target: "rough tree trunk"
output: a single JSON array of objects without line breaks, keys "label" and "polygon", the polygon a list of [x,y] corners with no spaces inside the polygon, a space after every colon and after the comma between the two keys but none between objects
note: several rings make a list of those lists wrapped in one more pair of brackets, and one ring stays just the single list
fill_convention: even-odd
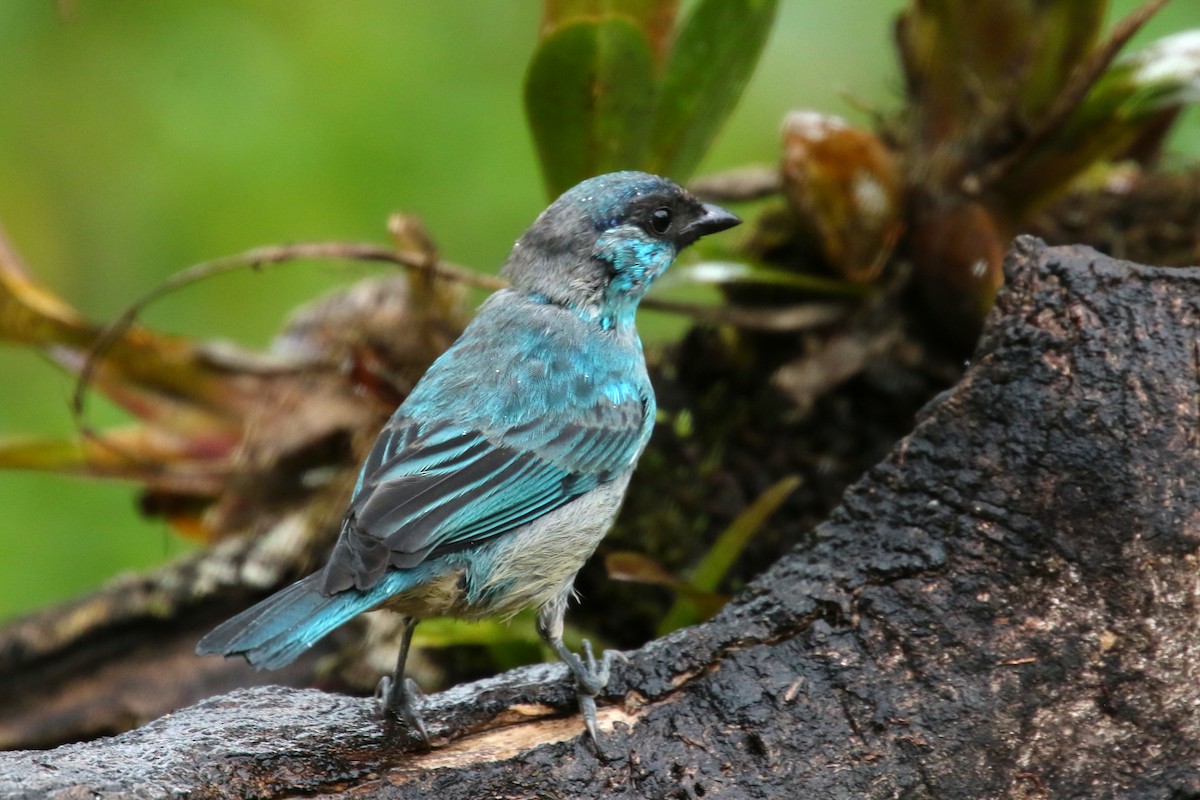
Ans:
[{"label": "rough tree trunk", "polygon": [[427,713],[436,747],[422,754],[405,732],[376,722],[370,702],[312,691],[259,687],[215,698],[118,737],[48,751],[0,754],[0,792],[83,796],[85,792],[273,797],[315,793],[381,797],[802,797],[1200,797],[1200,477],[1200,269],[1167,270],[1114,261],[1085,248],[1047,248],[1029,238],[1019,240],[1007,264],[1008,282],[964,380],[928,407],[911,435],[849,492],[815,537],[781,560],[708,624],[680,631],[628,655],[600,700],[603,754],[588,745],[561,665],[527,668],[428,698]]}]

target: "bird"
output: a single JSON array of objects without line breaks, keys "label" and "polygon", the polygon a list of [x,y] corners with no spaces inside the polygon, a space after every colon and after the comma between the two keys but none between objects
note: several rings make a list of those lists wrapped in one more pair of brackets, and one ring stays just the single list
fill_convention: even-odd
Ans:
[{"label": "bird", "polygon": [[196,653],[243,657],[254,667],[271,670],[288,664],[331,631],[364,611],[389,608],[403,618],[395,671],[380,683],[383,711],[403,721],[429,746],[428,730],[418,707],[420,688],[403,674],[415,627],[424,618],[447,616],[468,620],[510,616],[535,607],[537,633],[570,669],[586,731],[597,745],[595,697],[609,681],[611,650],[598,663],[588,641],[579,656],[563,643],[564,619],[576,575],[611,527],[655,423],[656,403],[634,318],[640,299],[683,249],[701,237],[731,228],[742,220],[721,207],[700,200],[667,178],[636,171],[621,171],[585,179],[552,202],[516,242],[501,271],[509,284],[486,299],[458,339],[433,363],[384,426],[362,466],[337,539],[325,566],[223,623],[199,641]]}]

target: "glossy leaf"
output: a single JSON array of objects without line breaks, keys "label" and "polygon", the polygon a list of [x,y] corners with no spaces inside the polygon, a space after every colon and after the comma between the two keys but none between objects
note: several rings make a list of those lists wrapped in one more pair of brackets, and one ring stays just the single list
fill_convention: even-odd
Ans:
[{"label": "glossy leaf", "polygon": [[651,139],[653,148],[646,168],[684,182],[692,174],[741,95],[762,53],[776,14],[777,0],[700,0],[682,24],[661,79]]},{"label": "glossy leaf", "polygon": [[640,168],[644,165],[655,89],[650,45],[643,31],[624,18],[611,18],[596,22],[575,22],[555,30],[539,45],[526,76],[525,105],[549,194],[553,197],[591,175],[623,169]]},{"label": "glossy leaf", "polygon": [[679,0],[545,0],[540,38],[544,39],[558,29],[575,22],[586,21],[594,22],[615,17],[623,17],[641,29],[646,37],[656,62],[660,62],[665,58],[678,10]]}]

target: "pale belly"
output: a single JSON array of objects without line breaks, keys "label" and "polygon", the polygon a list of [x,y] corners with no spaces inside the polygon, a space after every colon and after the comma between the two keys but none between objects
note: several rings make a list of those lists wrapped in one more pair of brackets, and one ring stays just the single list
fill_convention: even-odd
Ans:
[{"label": "pale belly", "polygon": [[448,616],[470,619],[493,616],[509,617],[526,608],[537,608],[569,590],[577,573],[610,528],[623,499],[629,480],[626,475],[574,500],[513,532],[498,537],[468,554],[456,554],[446,557],[446,573],[393,597],[382,607],[416,618]]}]

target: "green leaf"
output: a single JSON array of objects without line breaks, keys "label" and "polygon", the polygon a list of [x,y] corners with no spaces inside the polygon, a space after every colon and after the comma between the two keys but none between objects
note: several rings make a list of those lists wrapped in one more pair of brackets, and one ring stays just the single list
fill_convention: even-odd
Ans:
[{"label": "green leaf", "polygon": [[729,600],[727,596],[713,591],[701,590],[672,574],[658,561],[644,554],[628,551],[613,551],[605,557],[606,572],[611,580],[662,586],[669,588],[682,598],[705,619],[715,613]]},{"label": "green leaf", "polygon": [[1120,155],[1146,131],[1146,126],[1159,124],[1164,112],[1200,102],[1200,29],[1192,29],[1160,39],[1140,51],[1124,56],[1103,74],[1071,117],[1009,170],[993,190],[1012,209],[1024,211],[1038,206],[1067,188],[1090,168]]},{"label": "green leaf", "polygon": [[37,440],[0,440],[0,469],[16,469],[87,472],[90,465],[84,447],[80,441],[64,439],[39,439]]},{"label": "green leaf", "polygon": [[661,81],[651,140],[653,149],[646,167],[651,170],[683,182],[692,174],[741,95],[766,43],[777,9],[777,0],[700,0],[684,22],[677,36]]},{"label": "green leaf", "polygon": [[[491,619],[468,621],[449,618],[436,618],[422,621],[415,631],[413,645],[420,649],[433,649],[456,646],[486,647],[497,668],[503,670],[544,660],[554,660],[558,657],[542,640],[536,631],[536,611],[526,609],[510,620]],[[593,642],[597,653],[611,646],[595,632],[585,632],[568,623],[563,629],[563,640],[570,650],[579,652],[585,638]]]},{"label": "green leaf", "polygon": [[797,476],[788,476],[778,481],[764,492],[748,507],[742,511],[722,534],[692,571],[688,583],[703,591],[714,591],[751,539],[761,528],[766,521],[801,484],[802,480]]},{"label": "green leaf", "polygon": [[576,22],[553,31],[537,49],[526,77],[525,94],[526,111],[541,162],[545,184],[552,197],[588,177],[605,172],[643,167],[655,92],[650,46],[643,31],[626,19],[614,18],[595,22]]},{"label": "green leaf", "polygon": [[1034,120],[1048,109],[1065,85],[1074,71],[1089,55],[1099,40],[1103,22],[1108,12],[1109,0],[1055,0],[1037,9],[1038,20],[1027,28],[1028,34],[1036,44],[1029,56],[1033,63],[1026,69],[1027,75],[1020,89],[1022,97],[1022,110],[1027,120]]},{"label": "green leaf", "polygon": [[656,62],[661,62],[667,51],[678,10],[679,0],[545,0],[541,33],[543,39],[558,29],[572,23],[583,21],[595,22],[616,17],[624,17],[642,30],[651,46]]},{"label": "green leaf", "polygon": [[976,0],[911,0],[897,27],[898,42],[922,137],[931,144],[979,132],[981,109],[997,109],[994,113],[1019,112],[1028,124],[1034,124],[1056,99],[1071,73],[1087,58],[1099,39],[1100,29],[1108,8],[1109,0],[1005,0],[1001,2],[980,2]]},{"label": "green leaf", "polygon": [[540,645],[540,640],[527,614],[516,624],[494,619],[489,619],[469,622],[450,618],[437,618],[423,621],[417,628],[414,637],[414,645],[423,648],[436,648],[467,645],[494,647],[536,647]]},{"label": "green leaf", "polygon": [[[787,476],[771,486],[738,516],[721,535],[692,571],[685,582],[696,592],[705,593],[714,592],[753,536],[759,532],[765,522],[799,486],[802,481],[798,476]],[[659,625],[658,635],[701,621],[717,609],[706,610],[699,607],[688,597],[680,596]]]}]

